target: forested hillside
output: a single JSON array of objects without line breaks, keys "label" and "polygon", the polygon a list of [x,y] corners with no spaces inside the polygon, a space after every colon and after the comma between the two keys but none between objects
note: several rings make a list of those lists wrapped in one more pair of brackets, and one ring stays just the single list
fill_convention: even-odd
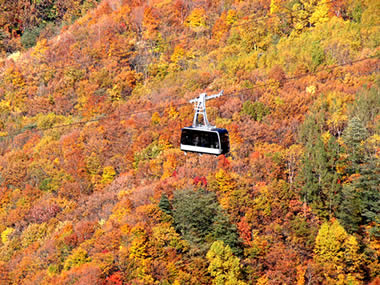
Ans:
[{"label": "forested hillside", "polygon": [[[150,0],[56,0],[0,1],[0,284],[342,284],[380,284],[380,79],[379,74],[380,2],[376,0]],[[231,152],[227,157],[185,154],[179,150],[180,129],[193,123],[193,106],[188,101],[203,92],[214,94],[223,90],[225,95],[207,102],[209,121],[230,131]]]}]

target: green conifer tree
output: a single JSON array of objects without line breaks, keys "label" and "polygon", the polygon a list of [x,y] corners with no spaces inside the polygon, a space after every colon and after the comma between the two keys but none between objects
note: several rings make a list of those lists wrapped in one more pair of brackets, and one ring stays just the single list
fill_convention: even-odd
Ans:
[{"label": "green conifer tree", "polygon": [[[346,185],[344,189],[338,215],[342,223],[349,232],[354,232],[358,231],[361,225],[367,224],[373,222],[379,223],[380,205],[380,160],[365,149],[365,140],[368,136],[368,132],[362,122],[358,117],[354,117],[349,122],[343,136],[344,141],[347,147],[348,158],[350,165],[347,171],[353,178],[351,183]],[[378,232],[378,228],[374,227],[375,231]]]},{"label": "green conifer tree", "polygon": [[301,192],[304,201],[308,202],[319,215],[326,218],[332,215],[337,208],[340,200],[341,191],[341,187],[338,183],[339,176],[336,169],[340,151],[339,146],[335,138],[331,136],[326,146],[323,141],[320,130],[315,122],[313,123],[309,121],[303,127],[310,130],[304,130],[305,151],[301,171],[301,178],[303,181],[303,186]]},{"label": "green conifer tree", "polygon": [[342,200],[337,214],[339,218],[341,223],[348,232],[352,233],[357,231],[362,221],[360,210],[360,198],[358,193],[353,185],[348,184],[343,187],[341,198]]},{"label": "green conifer tree", "polygon": [[236,226],[230,223],[227,214],[223,212],[219,204],[215,193],[200,189],[199,191],[188,190],[184,190],[176,192],[173,201],[173,212],[174,224],[177,231],[180,232],[184,239],[188,240],[194,247],[198,247],[202,251],[206,251],[209,249],[210,243],[216,240],[222,240],[231,247],[234,252],[240,253],[241,251],[239,239]]},{"label": "green conifer tree", "polygon": [[349,121],[347,126],[343,133],[343,140],[347,146],[347,150],[349,154],[349,158],[352,164],[351,167],[351,173],[357,173],[360,164],[363,163],[364,157],[364,148],[362,143],[368,136],[368,132],[362,122],[358,117],[354,117]]},{"label": "green conifer tree", "polygon": [[161,197],[160,201],[158,205],[161,210],[165,213],[171,216],[172,214],[172,207],[168,197],[164,192]]}]

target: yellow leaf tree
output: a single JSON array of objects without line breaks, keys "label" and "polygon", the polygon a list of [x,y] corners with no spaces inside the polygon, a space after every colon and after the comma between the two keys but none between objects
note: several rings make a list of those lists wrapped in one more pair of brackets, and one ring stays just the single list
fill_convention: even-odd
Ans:
[{"label": "yellow leaf tree", "polygon": [[206,27],[206,11],[202,8],[195,8],[190,14],[185,21],[185,25],[192,29],[192,30],[196,32],[200,32],[204,30]]},{"label": "yellow leaf tree", "polygon": [[215,241],[212,245],[206,256],[209,262],[208,272],[214,277],[213,284],[220,285],[245,284],[243,281],[239,280],[240,274],[240,269],[239,258],[233,255],[231,248],[227,245],[225,246],[223,241]]},{"label": "yellow leaf tree", "polygon": [[315,25],[321,23],[327,22],[329,19],[328,15],[329,9],[328,5],[326,0],[321,0],[316,4],[315,9],[310,18],[310,20],[309,20],[311,25]]},{"label": "yellow leaf tree", "polygon": [[321,226],[316,239],[316,243],[314,251],[314,261],[322,267],[324,276],[328,284],[360,284],[363,277],[362,272],[363,258],[359,251],[359,246],[355,237],[348,234],[343,227],[339,224],[338,219],[331,222],[326,222]]}]

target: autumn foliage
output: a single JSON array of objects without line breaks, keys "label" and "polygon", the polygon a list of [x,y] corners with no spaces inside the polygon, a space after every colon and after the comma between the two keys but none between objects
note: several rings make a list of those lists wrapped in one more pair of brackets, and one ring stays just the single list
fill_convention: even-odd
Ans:
[{"label": "autumn foliage", "polygon": [[[380,154],[379,1],[305,1],[251,0],[247,1],[125,0],[81,1],[41,0],[37,1],[0,1],[0,284],[370,284],[379,281]],[[193,107],[188,101],[203,92],[214,93],[224,89],[224,96],[207,102],[209,121],[229,131],[231,151],[227,156],[185,155],[179,150],[180,129],[192,123]]]}]

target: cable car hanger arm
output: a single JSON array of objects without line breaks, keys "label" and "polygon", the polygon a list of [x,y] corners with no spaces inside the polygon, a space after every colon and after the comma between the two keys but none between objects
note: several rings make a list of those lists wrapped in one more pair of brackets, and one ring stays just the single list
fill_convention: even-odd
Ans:
[{"label": "cable car hanger arm", "polygon": [[201,100],[202,94],[205,98],[203,99],[207,100],[215,98],[217,98],[223,95],[224,90],[222,90],[217,94],[206,96],[206,93],[201,93],[199,97],[189,100],[190,103],[195,103],[199,102],[200,98]]},{"label": "cable car hanger arm", "polygon": [[[215,126],[211,126],[207,118],[206,105],[206,100],[217,98],[223,95],[223,90],[217,94],[207,96],[206,93],[201,93],[198,98],[191,99],[189,102],[194,104],[194,108],[195,112],[192,126],[194,127],[207,128],[209,129],[214,127]],[[198,121],[198,116],[201,114],[203,117],[203,125],[202,123]]]}]

